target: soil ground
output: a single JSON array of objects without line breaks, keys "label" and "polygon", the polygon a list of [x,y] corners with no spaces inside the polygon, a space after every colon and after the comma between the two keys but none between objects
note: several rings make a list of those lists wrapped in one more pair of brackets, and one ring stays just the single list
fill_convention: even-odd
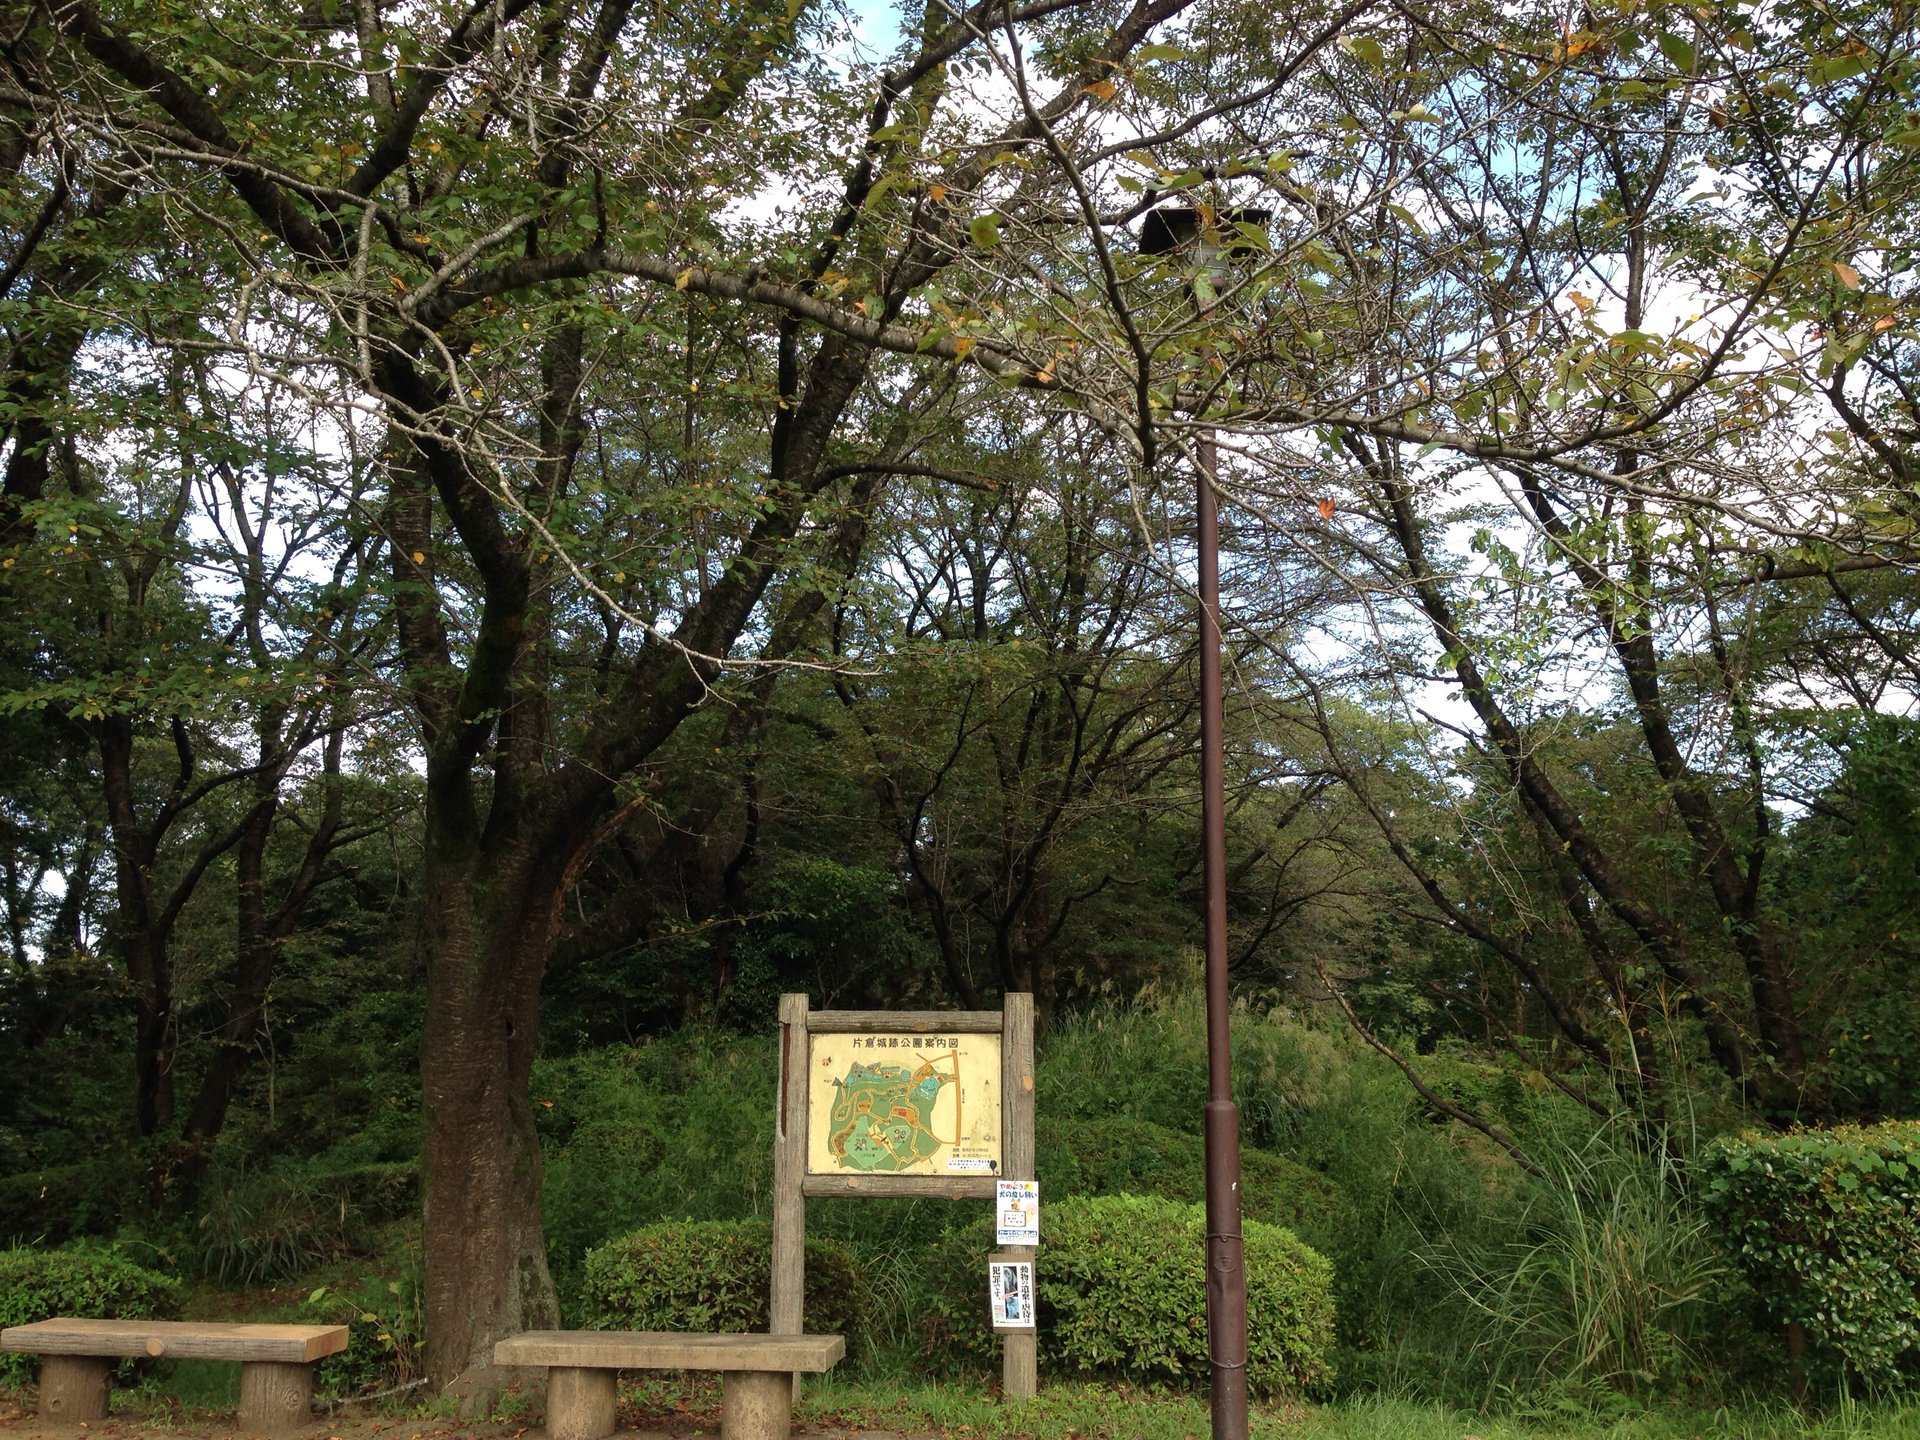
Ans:
[{"label": "soil ground", "polygon": [[[88,1425],[44,1425],[23,1401],[0,1399],[0,1440],[173,1440],[253,1440],[236,1426],[232,1413],[196,1412],[160,1407],[128,1407],[124,1400],[116,1404],[106,1420]],[[297,1440],[524,1440],[545,1440],[544,1427],[526,1422],[474,1422],[389,1416],[357,1407],[343,1407],[332,1416],[317,1410],[314,1422]],[[624,1405],[619,1416],[619,1440],[719,1440],[720,1413],[633,1413]],[[902,1432],[797,1424],[792,1429],[795,1440],[938,1440],[933,1431],[911,1436]]]}]

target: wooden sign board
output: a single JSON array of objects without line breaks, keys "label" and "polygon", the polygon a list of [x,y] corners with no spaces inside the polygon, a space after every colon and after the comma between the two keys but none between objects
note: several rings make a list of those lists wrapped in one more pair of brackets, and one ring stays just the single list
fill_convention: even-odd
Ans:
[{"label": "wooden sign board", "polygon": [[[771,1333],[803,1334],[805,1199],[814,1196],[923,1197],[994,1200],[1001,1179],[1034,1179],[1033,997],[1009,994],[1001,1011],[925,1012],[811,1011],[806,995],[788,994],[780,1004],[780,1080],[776,1130]],[[1030,1328],[1004,1336],[1003,1392],[1008,1399],[1030,1398],[1038,1388],[1035,1334]],[[1015,1248],[998,1258],[1031,1262],[1033,1250]]]},{"label": "wooden sign board", "polygon": [[1000,1176],[1002,1164],[1001,1035],[978,1033],[900,1034],[872,1032],[810,1034],[807,1061],[808,1140],[805,1166],[808,1176]]}]

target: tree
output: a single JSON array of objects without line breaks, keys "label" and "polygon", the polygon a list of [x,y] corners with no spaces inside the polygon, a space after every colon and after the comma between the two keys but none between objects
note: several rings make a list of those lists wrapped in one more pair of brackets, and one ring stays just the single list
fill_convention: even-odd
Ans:
[{"label": "tree", "polygon": [[[1568,28],[1507,17],[1346,12],[1337,49],[1311,32],[1271,73],[1244,64],[1259,18],[1222,6],[1108,97],[1119,112],[1101,149],[1050,146],[1051,178],[1085,230],[1020,234],[1037,279],[999,338],[1132,442],[1145,467],[1220,434],[1225,494],[1261,525],[1276,586],[1317,569],[1346,585],[1345,609],[1323,623],[1319,654],[1288,656],[1323,717],[1331,761],[1360,793],[1369,785],[1330,723],[1341,700],[1388,681],[1410,717],[1444,684],[1460,701],[1430,759],[1437,781],[1498,791],[1550,881],[1551,908],[1585,954],[1584,970],[1561,982],[1533,954],[1533,914],[1478,915],[1384,805],[1369,807],[1444,923],[1496,956],[1578,1052],[1621,1075],[1629,1099],[1656,1089],[1651,1050],[1617,1055],[1606,1017],[1680,1009],[1686,1031],[1748,1105],[1777,1122],[1824,1113],[1789,928],[1764,903],[1780,832],[1765,734],[1779,654],[1770,618],[1789,585],[1856,575],[1913,563],[1903,523],[1885,523],[1904,463],[1888,427],[1904,403],[1898,265],[1913,198],[1910,143],[1886,138],[1910,92],[1906,13],[1799,11],[1773,31],[1736,7],[1704,15],[1661,6]],[[1608,833],[1594,791],[1555,764],[1550,739],[1594,689],[1624,708],[1655,826]],[[1213,249],[1239,266],[1147,265],[1098,240],[1098,222],[1158,201],[1177,191]],[[1855,606],[1854,637],[1902,663],[1884,628]],[[1806,106],[1819,113],[1807,149],[1781,143]],[[1892,260],[1879,287],[1861,267],[1868,240]],[[1051,304],[1062,323],[1037,337],[1021,327]],[[1846,428],[1808,443],[1829,407]],[[1821,677],[1824,703],[1849,682]]]},{"label": "tree", "polygon": [[[1785,586],[1911,562],[1903,540],[1859,526],[1856,509],[1890,461],[1872,433],[1851,436],[1868,465],[1808,454],[1797,435],[1813,380],[1845,414],[1848,359],[1897,326],[1890,298],[1865,295],[1847,259],[1859,230],[1821,217],[1882,212],[1906,162],[1883,147],[1872,93],[1894,77],[1887,32],[1848,37],[1815,18],[1768,53],[1831,117],[1807,163],[1783,166],[1758,116],[1767,110],[1741,56],[1761,43],[1737,10],[1704,20],[1663,12],[1490,48],[1463,33],[1416,24],[1351,45],[1356,61],[1389,77],[1381,142],[1359,141],[1353,167],[1298,201],[1325,237],[1326,272],[1357,344],[1273,370],[1267,415],[1316,428],[1320,476],[1345,475],[1337,515],[1375,631],[1367,650],[1397,676],[1410,712],[1443,674],[1464,703],[1459,749],[1437,767],[1489,796],[1490,828],[1453,835],[1474,863],[1425,856],[1384,806],[1373,812],[1446,923],[1499,958],[1574,1050],[1627,1078],[1622,1097],[1657,1108],[1658,1060],[1647,1018],[1673,1008],[1746,1102],[1777,1122],[1822,1115],[1832,1103],[1815,1071],[1792,926],[1766,904],[1781,831],[1766,732],[1774,678],[1813,657],[1780,644]],[[1634,743],[1595,773],[1570,768],[1562,740],[1596,691],[1618,704]],[[1737,229],[1691,206],[1689,189],[1752,164]],[[1585,963],[1569,973],[1543,962],[1543,914]],[[1452,76],[1399,61],[1432,45],[1465,61]],[[1790,328],[1813,312],[1829,327],[1804,360]],[[1663,315],[1681,278],[1695,285],[1691,317]],[[1541,890],[1514,874],[1514,855],[1532,850]],[[1816,684],[1825,705],[1849,682],[1828,670]],[[1251,487],[1270,511],[1300,492]],[[1606,815],[1634,789],[1636,825]],[[1474,870],[1495,893],[1476,898],[1461,872]],[[1487,843],[1508,822],[1519,832],[1490,854]],[[1301,455],[1268,457],[1275,480]],[[1408,620],[1430,637],[1405,651]],[[1621,1016],[1632,1043],[1605,1038]]]},{"label": "tree", "polygon": [[[938,196],[980,190],[998,154],[936,131],[952,61],[977,47],[994,11],[930,12],[863,118],[822,59],[823,17],[799,5],[645,15],[623,0],[581,7],[510,2],[313,19],[254,10],[168,22],[81,4],[38,15],[35,52],[12,102],[39,123],[106,135],[159,175],[173,224],[220,251],[230,321],[176,336],[333,416],[343,442],[380,455],[382,495],[367,507],[389,561],[388,593],[404,687],[419,724],[427,771],[422,943],[428,990],[425,1079],[429,1366],[440,1379],[484,1374],[494,1337],[554,1318],[538,1216],[539,1159],[524,1086],[536,1043],[538,991],[567,889],[634,799],[623,791],[721,679],[728,656],[769,597],[764,659],[798,643],[821,592],[773,588],[776,575],[832,559],[863,510],[833,451],[879,350],[962,360],[970,346],[901,323],[902,312],[969,242],[968,218]],[[605,406],[602,376],[647,359],[713,301],[754,359],[738,382],[767,423],[752,474],[659,477],[627,462],[635,430]],[[1162,0],[1108,13],[1089,5],[1048,100],[1029,100],[1001,126],[1000,145],[1024,146],[1074,111],[1181,2]],[[695,483],[729,502],[705,567],[678,556],[608,577],[592,541],[688,504]],[[828,215],[746,245],[723,213],[757,173],[785,173],[804,186],[831,166],[845,175]],[[554,691],[581,643],[584,596],[619,618],[596,686]],[[811,529],[836,497],[840,518]]]}]

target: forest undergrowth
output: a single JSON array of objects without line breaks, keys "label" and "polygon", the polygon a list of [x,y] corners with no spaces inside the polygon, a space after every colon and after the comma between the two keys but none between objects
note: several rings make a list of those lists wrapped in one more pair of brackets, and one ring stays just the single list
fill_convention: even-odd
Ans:
[{"label": "forest undergrowth", "polygon": [[[1689,1154],[1708,1138],[1704,1119],[1656,1144],[1596,1121],[1552,1086],[1444,1049],[1418,1058],[1430,1086],[1495,1117],[1535,1161],[1535,1176],[1481,1136],[1435,1115],[1387,1063],[1349,1038],[1291,1012],[1242,1010],[1235,1023],[1236,1077],[1243,1108],[1244,1209],[1250,1219],[1287,1227],[1332,1263],[1336,1326],[1323,1381],[1261,1407],[1261,1427],[1309,1437],[1743,1436],[1920,1434],[1920,1420],[1896,1402],[1849,1395],[1842,1375],[1792,1369],[1693,1195]],[[191,1316],[343,1320],[353,1327],[354,1349],[322,1370],[322,1393],[421,1413],[418,1234],[409,1114],[384,1102],[405,1080],[396,1059],[393,1086],[376,1065],[353,1091],[363,1112],[314,1123],[309,1153],[249,1156],[245,1122],[191,1209],[124,1212],[113,1232],[60,1238],[112,1251],[181,1281],[181,1312]],[[546,1161],[544,1216],[566,1324],[582,1323],[586,1252],[650,1223],[749,1221],[769,1213],[772,1152],[762,1141],[773,1098],[774,1046],[766,1036],[692,1027],[642,1044],[593,1047],[540,1062],[532,1086]],[[859,1282],[847,1365],[808,1402],[818,1424],[945,1433],[1184,1436],[1205,1431],[1204,1401],[1174,1388],[1048,1380],[1039,1405],[1010,1410],[993,1401],[991,1350],[942,1342],[928,1316],[967,1317],[971,1301],[933,1261],[979,1207],[945,1201],[812,1201],[809,1234],[845,1248]],[[1045,1203],[1116,1193],[1198,1202],[1204,1023],[1197,1005],[1174,1002],[1097,1009],[1055,1025],[1039,1054],[1039,1170]],[[142,1376],[126,1401],[175,1418],[234,1400],[226,1367],[183,1365]],[[282,1078],[281,1109],[341,1104],[338,1088],[303,1090],[298,1072]],[[691,1389],[630,1396],[639,1410],[697,1413],[703,1392]]]}]

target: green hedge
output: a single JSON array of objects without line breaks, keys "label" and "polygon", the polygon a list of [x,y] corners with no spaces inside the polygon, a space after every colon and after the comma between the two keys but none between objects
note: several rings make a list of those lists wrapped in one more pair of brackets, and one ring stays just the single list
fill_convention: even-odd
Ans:
[{"label": "green hedge", "polygon": [[[146,1269],[114,1252],[85,1249],[50,1251],[16,1248],[0,1251],[0,1329],[64,1315],[81,1318],[169,1318],[178,1314],[178,1281]],[[35,1357],[23,1354],[0,1354],[0,1383],[17,1386],[34,1378]]]},{"label": "green hedge", "polygon": [[1841,1362],[1875,1387],[1897,1387],[1920,1342],[1920,1123],[1895,1123],[1721,1139],[1706,1150],[1701,1167],[1702,1193],[1711,1219],[1744,1270],[1769,1320],[1801,1326],[1817,1353]]},{"label": "green hedge", "polygon": [[[1205,1210],[1157,1197],[1118,1195],[1046,1201],[1042,1208],[1042,1242],[1036,1262],[1037,1304],[1041,1362],[1046,1373],[1112,1377],[1185,1387],[1204,1386],[1210,1377],[1205,1316]],[[1243,1223],[1249,1310],[1249,1386],[1257,1395],[1299,1391],[1330,1381],[1334,1318],[1331,1265],[1284,1228],[1249,1219]],[[927,1308],[929,1349],[956,1348],[983,1360],[993,1352],[986,1302],[986,1258],[993,1248],[992,1222],[984,1219],[955,1232],[928,1261],[929,1284],[938,1287]]]},{"label": "green hedge", "polygon": [[[583,1267],[584,1324],[590,1328],[732,1332],[765,1331],[769,1322],[771,1227],[765,1221],[666,1222],[647,1226],[587,1251]],[[864,1284],[852,1250],[837,1241],[810,1235],[806,1245],[805,1319],[808,1332],[844,1334],[852,1344],[858,1326],[869,1310]]]}]

